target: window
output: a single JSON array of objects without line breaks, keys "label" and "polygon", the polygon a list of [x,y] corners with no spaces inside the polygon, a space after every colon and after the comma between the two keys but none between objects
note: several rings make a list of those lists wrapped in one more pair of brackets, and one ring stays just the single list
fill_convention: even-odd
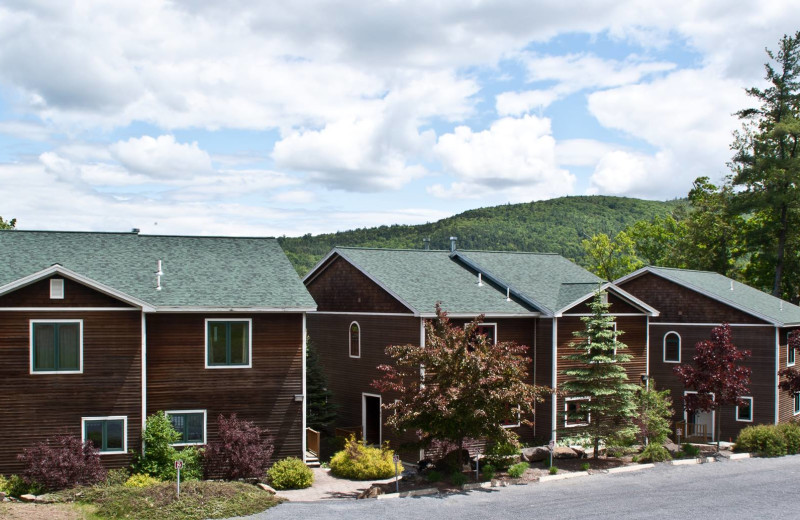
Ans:
[{"label": "window", "polygon": [[521,422],[520,417],[521,415],[520,410],[520,406],[515,406],[513,407],[509,405],[508,407],[512,414],[512,418],[509,420],[503,421],[502,426],[506,428],[512,428],[519,427]]},{"label": "window", "polygon": [[50,279],[50,299],[64,299],[64,279],[55,279]]},{"label": "window", "polygon": [[127,453],[127,417],[88,417],[82,419],[83,442],[89,442],[103,454]]},{"label": "window", "polygon": [[794,366],[796,363],[796,349],[795,349],[790,346],[792,345],[787,342],[787,366]]},{"label": "window", "polygon": [[745,404],[737,406],[736,411],[736,420],[742,422],[753,422],[753,397],[743,397],[742,399]]},{"label": "window", "polygon": [[250,352],[251,340],[251,320],[247,319],[222,321],[212,320],[206,320],[206,343],[207,347],[206,368],[224,368],[228,367],[239,368],[246,368],[251,366]]},{"label": "window", "polygon": [[584,406],[589,402],[589,398],[583,397],[567,397],[565,400],[565,427],[586,426],[590,421],[590,415]]},{"label": "window", "polygon": [[360,358],[360,325],[356,322],[351,322],[349,329],[349,356],[353,358]]},{"label": "window", "polygon": [[82,320],[31,320],[30,330],[31,344],[31,373],[82,373]]},{"label": "window", "polygon": [[678,333],[674,332],[669,332],[664,336],[663,343],[663,361],[666,363],[680,363],[681,359],[681,339]]},{"label": "window", "polygon": [[493,344],[496,344],[497,340],[497,332],[496,334],[497,324],[495,323],[482,323],[477,326],[476,333],[486,336],[489,341]]},{"label": "window", "polygon": [[167,411],[166,413],[170,420],[174,429],[183,436],[174,444],[179,445],[205,444],[206,422],[206,410],[180,410],[178,411]]},{"label": "window", "polygon": [[794,415],[796,415],[800,414],[800,392],[794,394],[794,404],[793,411]]}]

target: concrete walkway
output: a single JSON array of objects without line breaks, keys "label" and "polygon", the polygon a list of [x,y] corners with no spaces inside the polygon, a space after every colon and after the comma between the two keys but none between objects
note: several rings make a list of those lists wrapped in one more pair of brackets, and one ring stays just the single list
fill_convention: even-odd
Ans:
[{"label": "concrete walkway", "polygon": [[306,489],[278,491],[277,496],[285,498],[293,502],[305,502],[335,499],[356,499],[359,493],[367,489],[374,483],[385,483],[394,481],[394,477],[388,479],[380,480],[356,481],[338,478],[330,474],[329,469],[319,468],[312,468],[314,475],[314,482],[312,486]]}]

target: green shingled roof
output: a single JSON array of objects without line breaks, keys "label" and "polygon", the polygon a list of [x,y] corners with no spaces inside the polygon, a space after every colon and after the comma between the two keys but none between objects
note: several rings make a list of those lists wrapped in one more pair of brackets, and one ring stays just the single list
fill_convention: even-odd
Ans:
[{"label": "green shingled roof", "polygon": [[[58,232],[13,230],[0,232],[0,288],[57,264],[78,274],[156,307],[190,307],[213,308],[311,309],[317,306],[295,272],[276,240],[270,238],[199,237],[143,235],[131,233]],[[157,261],[162,260],[162,290],[156,290]]]},{"label": "green shingled roof", "polygon": [[721,301],[732,305],[752,314],[762,317],[778,325],[800,324],[800,307],[714,272],[656,267],[647,267],[642,270],[648,270],[695,290],[705,293]]},{"label": "green shingled roof", "polygon": [[449,251],[371,249],[336,247],[334,251],[349,261],[419,313],[433,313],[436,302],[441,302],[442,308],[452,314],[530,314],[532,310],[515,301],[506,301],[505,290],[499,290],[488,283],[478,287],[477,274],[471,272],[451,259]]}]

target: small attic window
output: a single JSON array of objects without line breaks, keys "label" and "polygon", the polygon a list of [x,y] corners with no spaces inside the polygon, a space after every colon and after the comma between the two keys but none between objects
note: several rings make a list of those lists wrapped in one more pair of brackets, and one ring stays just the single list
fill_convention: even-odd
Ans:
[{"label": "small attic window", "polygon": [[52,278],[54,279],[50,279],[50,299],[64,299],[64,279]]}]

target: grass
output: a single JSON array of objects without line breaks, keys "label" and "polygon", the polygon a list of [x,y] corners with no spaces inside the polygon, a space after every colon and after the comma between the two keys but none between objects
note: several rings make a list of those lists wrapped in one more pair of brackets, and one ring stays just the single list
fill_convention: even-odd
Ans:
[{"label": "grass", "polygon": [[174,483],[162,483],[142,488],[133,488],[121,486],[113,486],[84,488],[67,492],[73,498],[85,506],[91,512],[89,518],[106,519],[172,520],[197,520],[251,515],[279,504],[282,500],[252,485],[234,482],[194,481],[182,483],[180,500],[176,496]]}]

